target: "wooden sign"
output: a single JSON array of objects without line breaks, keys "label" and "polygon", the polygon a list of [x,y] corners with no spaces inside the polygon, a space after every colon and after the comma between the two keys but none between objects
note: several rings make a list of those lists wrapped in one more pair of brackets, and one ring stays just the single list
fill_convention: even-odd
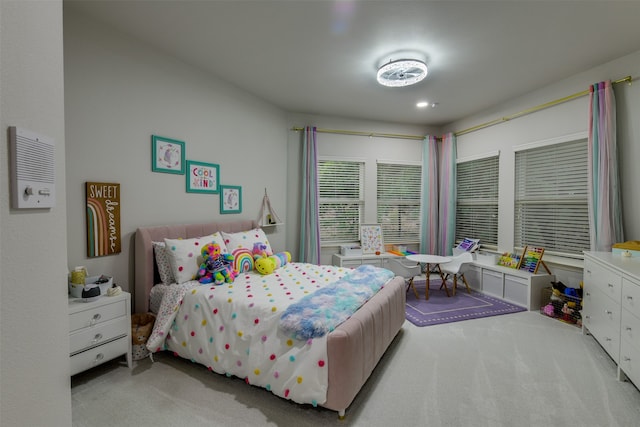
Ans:
[{"label": "wooden sign", "polygon": [[87,257],[96,257],[119,253],[121,252],[120,213],[120,184],[114,183],[86,182],[86,215],[87,237]]}]

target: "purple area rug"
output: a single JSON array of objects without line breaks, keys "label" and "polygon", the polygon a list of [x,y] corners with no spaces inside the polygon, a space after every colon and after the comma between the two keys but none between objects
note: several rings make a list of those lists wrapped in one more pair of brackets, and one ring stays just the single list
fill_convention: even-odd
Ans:
[{"label": "purple area rug", "polygon": [[[444,289],[440,289],[441,280],[432,278],[429,290],[429,300],[425,300],[425,281],[418,281],[414,283],[420,297],[417,301],[413,290],[409,287],[406,304],[406,319],[415,325],[420,327],[461,321],[525,311],[525,308],[510,303],[473,290],[468,294],[464,285],[458,288],[455,296],[447,297]],[[452,283],[448,282],[449,292],[452,295]]]}]

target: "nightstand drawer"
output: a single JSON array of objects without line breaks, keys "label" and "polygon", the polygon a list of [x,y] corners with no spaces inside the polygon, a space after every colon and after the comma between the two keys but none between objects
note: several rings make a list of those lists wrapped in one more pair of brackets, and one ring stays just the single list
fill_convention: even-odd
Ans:
[{"label": "nightstand drawer", "polygon": [[[108,304],[104,304],[85,310],[70,314],[69,319],[69,328],[70,332],[83,328],[93,326],[106,321],[127,315],[127,308],[125,299]],[[110,298],[108,297],[101,297],[100,300],[104,298]],[[85,303],[89,305],[93,303]]]},{"label": "nightstand drawer", "polygon": [[70,334],[70,354],[76,353],[84,349],[87,349],[101,344],[119,336],[127,335],[129,326],[126,316],[122,316],[116,319],[100,323],[93,327],[85,328],[74,333]]},{"label": "nightstand drawer", "polygon": [[129,350],[129,342],[130,338],[127,336],[123,337],[105,344],[74,355],[70,357],[71,375],[74,375],[122,355],[126,355]]}]

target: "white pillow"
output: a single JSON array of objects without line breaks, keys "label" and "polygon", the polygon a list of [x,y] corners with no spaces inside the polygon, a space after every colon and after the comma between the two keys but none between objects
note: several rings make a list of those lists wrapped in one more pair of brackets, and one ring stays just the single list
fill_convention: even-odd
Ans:
[{"label": "white pillow", "polygon": [[173,275],[176,283],[183,283],[195,279],[201,260],[201,248],[208,243],[216,243],[220,245],[221,253],[226,253],[226,246],[219,232],[214,233],[214,234],[197,238],[185,239],[165,239],[165,251],[169,258]]},{"label": "white pillow", "polygon": [[171,265],[170,260],[165,249],[165,242],[157,242],[153,241],[152,244],[154,252],[156,263],[161,281],[163,284],[168,285],[174,283],[175,281],[173,274]]},{"label": "white pillow", "polygon": [[264,231],[260,228],[256,228],[251,230],[242,232],[232,233],[221,232],[228,251],[232,252],[239,248],[244,248],[253,251],[254,245],[256,243],[263,243],[266,247],[266,252],[271,255],[273,252]]}]

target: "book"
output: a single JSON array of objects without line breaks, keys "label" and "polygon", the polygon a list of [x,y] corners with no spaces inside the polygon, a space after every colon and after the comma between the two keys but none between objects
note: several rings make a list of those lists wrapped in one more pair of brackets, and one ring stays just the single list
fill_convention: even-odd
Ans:
[{"label": "book", "polygon": [[479,241],[479,239],[476,239],[464,238],[456,248],[456,249],[467,252],[472,252],[476,250],[480,246]]},{"label": "book", "polygon": [[520,254],[504,252],[500,257],[497,264],[506,267],[510,268],[517,269],[520,264],[521,258]]}]

